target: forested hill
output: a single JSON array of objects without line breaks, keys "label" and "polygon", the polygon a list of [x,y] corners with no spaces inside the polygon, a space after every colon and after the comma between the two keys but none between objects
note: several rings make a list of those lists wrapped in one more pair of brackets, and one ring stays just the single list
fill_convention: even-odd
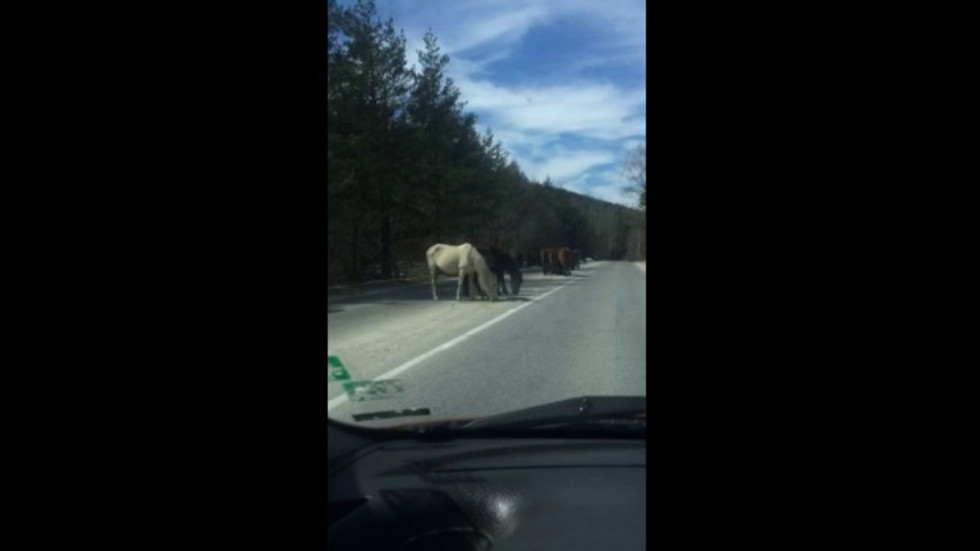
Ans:
[{"label": "forested hill", "polygon": [[466,111],[460,92],[444,72],[450,58],[440,53],[436,37],[428,33],[414,71],[408,69],[405,36],[395,31],[393,20],[379,21],[372,2],[361,1],[347,9],[330,0],[328,27],[328,211],[329,275],[331,284],[377,277],[392,277],[423,265],[427,248],[436,243],[494,245],[513,253],[536,254],[542,248],[564,246],[581,250],[584,256],[600,259],[645,259],[645,212],[624,207],[530,180],[509,156],[489,128],[479,132],[475,115]]}]

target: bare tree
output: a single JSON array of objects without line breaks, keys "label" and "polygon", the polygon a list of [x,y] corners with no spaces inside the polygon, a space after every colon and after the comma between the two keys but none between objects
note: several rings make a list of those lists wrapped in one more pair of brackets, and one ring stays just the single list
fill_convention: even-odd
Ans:
[{"label": "bare tree", "polygon": [[645,259],[646,237],[646,144],[639,144],[629,152],[624,167],[624,176],[631,184],[623,189],[630,193],[637,195],[639,208],[643,211],[642,215],[639,219],[631,232],[632,242],[634,246],[632,253],[633,259]]},{"label": "bare tree", "polygon": [[629,152],[624,168],[624,174],[630,185],[624,188],[625,191],[636,194],[638,198],[640,208],[645,209],[646,205],[646,148],[645,144],[639,144]]}]

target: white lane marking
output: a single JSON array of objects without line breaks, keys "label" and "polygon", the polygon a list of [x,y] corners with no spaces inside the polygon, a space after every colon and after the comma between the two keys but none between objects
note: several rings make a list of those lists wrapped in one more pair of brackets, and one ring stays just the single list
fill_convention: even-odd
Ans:
[{"label": "white lane marking", "polygon": [[[413,359],[375,378],[374,380],[381,380],[394,378],[429,358],[452,347],[517,312],[569,285],[571,282],[562,285],[513,308],[494,318]],[[342,394],[328,401],[328,411],[333,409],[348,401],[347,394]]]}]

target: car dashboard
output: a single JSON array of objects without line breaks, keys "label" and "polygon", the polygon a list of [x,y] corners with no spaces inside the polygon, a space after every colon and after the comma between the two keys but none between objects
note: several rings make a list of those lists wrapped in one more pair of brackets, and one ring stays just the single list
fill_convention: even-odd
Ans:
[{"label": "car dashboard", "polygon": [[564,549],[645,549],[645,499],[646,439],[512,438],[459,438],[430,441],[409,438],[374,440],[367,436],[349,434],[331,425],[328,439],[330,448],[327,473],[327,545],[331,550],[396,549],[428,550],[445,549]]}]

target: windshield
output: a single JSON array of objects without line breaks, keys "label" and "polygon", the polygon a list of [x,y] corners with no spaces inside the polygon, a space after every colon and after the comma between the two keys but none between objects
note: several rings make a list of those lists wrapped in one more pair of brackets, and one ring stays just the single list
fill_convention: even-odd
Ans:
[{"label": "windshield", "polygon": [[[616,412],[643,419],[646,378],[646,175],[645,2],[630,0],[603,2],[506,0],[501,2],[457,0],[367,2],[330,0],[328,24],[328,289],[329,417],[364,428],[481,419],[562,401],[569,410]],[[572,400],[584,397],[630,399],[577,407]]]}]

